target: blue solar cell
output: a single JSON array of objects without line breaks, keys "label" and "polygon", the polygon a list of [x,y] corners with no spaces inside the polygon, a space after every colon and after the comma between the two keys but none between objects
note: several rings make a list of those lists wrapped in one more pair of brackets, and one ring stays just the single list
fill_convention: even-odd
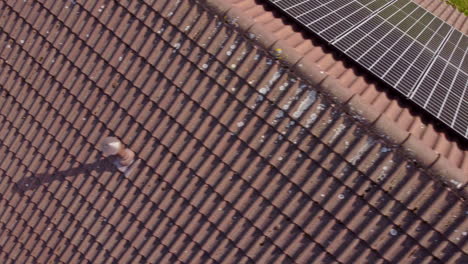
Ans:
[{"label": "blue solar cell", "polygon": [[420,84],[418,88],[416,90],[412,99],[419,105],[424,105],[431,92],[432,88],[436,86],[437,82],[437,80],[436,80],[430,76],[426,76]]},{"label": "blue solar cell", "polygon": [[456,45],[460,42],[463,36],[463,35],[460,31],[456,30],[454,30],[450,35],[447,41],[447,43],[450,43]]},{"label": "blue solar cell", "polygon": [[379,10],[379,9],[393,1],[394,0],[376,0],[371,2],[367,5],[365,6],[369,9],[373,11],[375,11]]},{"label": "blue solar cell", "polygon": [[454,118],[455,122],[454,123],[454,129],[458,132],[462,134],[464,133],[464,136],[467,137],[468,125],[468,100],[462,100],[462,101],[458,109]]},{"label": "blue solar cell", "polygon": [[404,35],[392,46],[392,51],[393,51],[398,54],[402,54],[405,53],[408,48],[409,48],[413,41],[412,39]]},{"label": "blue solar cell", "polygon": [[336,13],[332,13],[328,15],[323,17],[319,20],[317,20],[314,22],[312,23],[316,25],[316,27],[319,31],[320,32],[328,28],[332,25],[337,21],[339,21],[340,17]]},{"label": "blue solar cell", "polygon": [[411,17],[417,20],[421,18],[425,13],[426,15],[426,11],[423,8],[419,7],[411,13]]},{"label": "blue solar cell", "polygon": [[371,39],[368,38],[364,38],[355,44],[348,52],[355,54],[356,54],[356,58],[357,57],[365,53],[372,47],[374,46],[376,42]]},{"label": "blue solar cell", "polygon": [[419,6],[416,4],[412,2],[407,2],[407,4],[402,7],[401,10],[407,14],[411,14],[412,13],[417,9],[418,9]]},{"label": "blue solar cell", "polygon": [[395,7],[390,5],[390,6],[387,7],[382,9],[381,11],[377,13],[377,17],[378,16],[384,19],[387,19],[394,15],[399,10]]},{"label": "blue solar cell", "polygon": [[[317,1],[306,1],[308,2],[303,2],[287,10],[288,14],[289,14],[295,17],[303,15],[320,6],[322,4]],[[282,1],[285,2],[287,1]]]},{"label": "blue solar cell", "polygon": [[434,56],[434,54],[428,50],[427,49],[423,49],[420,55],[415,61],[415,66],[422,69],[429,65],[430,62]]},{"label": "blue solar cell", "polygon": [[453,82],[455,78],[457,73],[457,69],[453,66],[448,63],[446,64],[446,69],[445,69],[443,74],[440,76],[439,83],[444,87],[446,87],[450,89]]},{"label": "blue solar cell", "polygon": [[439,19],[435,17],[431,22],[430,24],[429,22],[428,28],[435,32],[441,27],[443,23],[442,20]]},{"label": "blue solar cell", "polygon": [[467,50],[465,47],[465,56],[463,56],[463,60],[460,67],[466,74],[468,67],[468,56],[466,56],[466,52]]},{"label": "blue solar cell", "polygon": [[[305,0],[290,0],[286,1],[275,1],[275,5],[283,9],[288,9],[292,6],[305,2]],[[312,2],[317,2],[315,1],[314,1]]]},{"label": "blue solar cell", "polygon": [[451,56],[453,52],[456,48],[456,45],[450,42],[446,42],[444,46],[442,48],[439,54],[442,58],[446,60],[450,60]]},{"label": "blue solar cell", "polygon": [[326,6],[331,10],[335,11],[340,9],[341,8],[345,7],[348,11],[349,10],[348,14],[353,12],[356,9],[353,9],[353,5],[349,5],[351,4],[354,4],[358,6],[360,6],[359,4],[355,2],[345,1],[326,1],[324,2],[328,2]]},{"label": "blue solar cell", "polygon": [[406,72],[410,66],[412,64],[406,61],[398,61],[398,65],[394,67],[392,67],[384,77],[384,80],[388,81],[390,84],[395,85],[404,74],[406,74]]},{"label": "blue solar cell", "polygon": [[406,32],[408,36],[414,39],[417,39],[422,33],[425,29],[425,27],[424,25],[420,23],[416,23]]},{"label": "blue solar cell", "polygon": [[433,64],[428,73],[429,73],[429,75],[438,77],[442,72],[443,71],[446,64],[442,59],[436,59]]},{"label": "blue solar cell", "polygon": [[434,35],[430,41],[427,45],[428,48],[434,52],[438,51],[437,50],[440,46],[444,40],[444,38],[443,37],[438,35]]},{"label": "blue solar cell", "polygon": [[399,60],[401,54],[398,54],[394,52],[391,50],[388,51],[388,52],[379,58],[374,68],[378,68],[379,67],[387,70],[384,72],[379,72],[380,76],[383,76],[386,72],[386,71],[390,69],[394,62],[398,61],[398,58]]},{"label": "blue solar cell", "polygon": [[462,100],[466,100],[466,96],[468,96],[468,93],[466,85],[468,83],[468,79],[467,75],[462,73],[459,71],[452,85],[452,89],[446,94],[444,106],[440,110],[439,108],[440,117],[443,121],[447,123],[451,123],[457,110],[458,107]]},{"label": "blue solar cell", "polygon": [[368,64],[363,64],[368,68],[369,68],[375,63],[379,60],[375,58],[379,58],[389,50],[387,48],[377,41],[376,42],[376,43],[372,49],[371,49],[365,54],[360,58],[359,62],[361,63],[367,60]]},{"label": "blue solar cell", "polygon": [[347,17],[347,20],[351,22],[355,25],[355,24],[360,22],[362,21],[372,13],[368,10],[369,9],[363,8],[361,9]]},{"label": "blue solar cell", "polygon": [[344,32],[351,28],[354,25],[345,20],[343,20],[336,24],[335,24],[321,33],[319,33],[327,38],[325,39],[329,39],[332,40],[339,36]]},{"label": "blue solar cell", "polygon": [[407,17],[407,14],[401,11],[398,11],[388,18],[387,21],[393,25],[397,25],[398,24],[402,21]]},{"label": "blue solar cell", "polygon": [[405,52],[404,57],[410,62],[414,62],[419,55],[422,51],[423,50],[423,46],[417,42],[414,41],[409,47],[407,51]]},{"label": "blue solar cell", "polygon": [[410,17],[406,17],[405,19],[400,22],[397,26],[401,31],[406,32],[416,23],[416,20],[414,18]]},{"label": "blue solar cell", "polygon": [[446,64],[447,67],[444,71],[443,75],[440,76],[437,84],[434,88],[430,90],[432,95],[426,99],[426,103],[425,107],[434,112],[438,112],[444,104],[456,104],[460,98],[456,98],[457,102],[453,101],[444,102],[446,96],[450,91],[452,87],[451,85],[457,71],[455,68]]},{"label": "blue solar cell", "polygon": [[375,27],[375,29],[371,32],[369,36],[377,40],[378,40],[382,39],[385,35],[393,29],[393,27],[388,23],[383,23],[383,20],[381,20],[382,22],[379,26]]},{"label": "blue solar cell", "polygon": [[[357,3],[358,2],[349,2],[347,5],[343,6],[339,6],[335,11],[340,17],[345,18],[358,11],[359,10],[364,10],[363,6],[362,5]],[[352,22],[351,19],[350,21]]]},{"label": "blue solar cell", "polygon": [[434,32],[430,29],[426,27],[427,28],[424,28],[422,32],[419,32],[419,34],[416,38],[415,36],[415,40],[422,44],[423,46],[427,46],[427,45],[431,39],[434,35]]},{"label": "blue solar cell", "polygon": [[419,78],[423,72],[422,70],[421,70],[413,64],[409,69],[408,69],[406,74],[402,76],[399,82],[396,86],[397,90],[404,94],[404,95],[409,96],[412,89],[415,85],[419,79]]},{"label": "blue solar cell", "polygon": [[404,0],[398,0],[394,3],[392,4],[399,9],[400,9],[406,6],[409,2],[410,1]]}]

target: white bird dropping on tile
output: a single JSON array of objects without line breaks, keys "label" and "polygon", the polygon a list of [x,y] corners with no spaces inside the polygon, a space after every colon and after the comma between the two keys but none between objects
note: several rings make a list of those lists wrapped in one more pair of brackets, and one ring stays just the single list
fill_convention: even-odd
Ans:
[{"label": "white bird dropping on tile", "polygon": [[342,194],[339,194],[338,197],[341,201],[343,199],[346,197]]},{"label": "white bird dropping on tile", "polygon": [[385,153],[391,151],[391,149],[386,147],[382,147],[381,150],[382,153]]},{"label": "white bird dropping on tile", "polygon": [[266,94],[269,90],[268,88],[262,88],[258,91],[262,94]]},{"label": "white bird dropping on tile", "polygon": [[396,236],[398,234],[397,230],[396,230],[392,228],[390,231],[390,234],[394,236]]},{"label": "white bird dropping on tile", "polygon": [[243,127],[245,125],[243,121],[241,121],[237,123],[238,128],[239,127]]}]

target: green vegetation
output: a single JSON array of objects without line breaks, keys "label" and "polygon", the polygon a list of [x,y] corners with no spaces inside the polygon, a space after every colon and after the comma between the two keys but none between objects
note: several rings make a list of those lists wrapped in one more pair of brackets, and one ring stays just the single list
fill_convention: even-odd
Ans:
[{"label": "green vegetation", "polygon": [[456,7],[462,12],[466,15],[468,16],[468,0],[448,0],[449,3]]}]

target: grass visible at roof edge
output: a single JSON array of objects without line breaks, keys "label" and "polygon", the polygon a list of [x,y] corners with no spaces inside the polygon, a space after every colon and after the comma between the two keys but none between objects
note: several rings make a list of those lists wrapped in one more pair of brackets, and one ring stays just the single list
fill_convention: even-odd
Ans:
[{"label": "grass visible at roof edge", "polygon": [[468,0],[448,0],[447,2],[452,5],[456,7],[467,16],[468,16]]}]

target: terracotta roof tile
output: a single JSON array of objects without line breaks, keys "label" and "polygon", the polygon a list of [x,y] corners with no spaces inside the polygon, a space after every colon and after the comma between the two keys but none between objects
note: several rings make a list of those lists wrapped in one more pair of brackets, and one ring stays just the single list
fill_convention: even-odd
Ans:
[{"label": "terracotta roof tile", "polygon": [[[270,263],[308,263],[312,261],[348,263],[440,262],[460,263],[467,259],[465,201],[454,191],[443,185],[407,156],[407,151],[392,144],[359,121],[365,119],[355,107],[360,100],[351,98],[348,111],[317,89],[319,82],[336,89],[334,81],[317,72],[310,81],[290,71],[248,38],[256,38],[265,45],[276,43],[271,36],[247,36],[222,21],[196,1],[112,2],[105,1],[69,2],[0,2],[3,47],[1,53],[0,88],[0,211],[0,255],[4,262],[113,263]],[[131,174],[126,176],[117,171],[111,162],[101,156],[99,142],[107,135],[116,136],[137,155],[140,162]],[[325,70],[347,78],[359,89],[359,78],[351,78],[353,71],[337,62],[318,45],[305,44],[304,50],[313,48],[320,65],[328,65]],[[378,93],[362,93],[372,103],[393,105]],[[280,32],[278,19],[263,11],[257,15]],[[461,163],[465,154],[447,149],[447,156]],[[262,32],[257,26],[251,32]]]}]

